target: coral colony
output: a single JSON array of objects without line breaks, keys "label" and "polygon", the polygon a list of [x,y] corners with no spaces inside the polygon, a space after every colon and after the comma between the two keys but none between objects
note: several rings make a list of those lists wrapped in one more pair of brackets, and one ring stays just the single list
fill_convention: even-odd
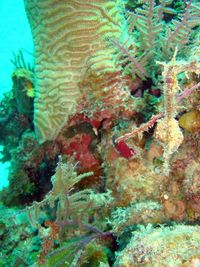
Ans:
[{"label": "coral colony", "polygon": [[200,1],[158,0],[24,0],[26,12],[30,25],[34,42],[34,67],[25,62],[22,51],[13,55],[12,90],[6,94],[0,104],[0,144],[4,146],[2,162],[10,161],[9,186],[0,192],[0,266],[87,267],[163,267],[200,267],[200,66]]}]

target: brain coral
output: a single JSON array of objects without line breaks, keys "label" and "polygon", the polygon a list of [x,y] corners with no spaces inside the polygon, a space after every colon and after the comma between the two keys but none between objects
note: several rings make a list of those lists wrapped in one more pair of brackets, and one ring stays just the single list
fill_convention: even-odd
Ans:
[{"label": "brain coral", "polygon": [[91,74],[101,76],[118,71],[116,60],[115,49],[107,43],[110,38],[119,40],[125,36],[126,40],[126,27],[123,12],[124,5],[122,0],[28,0],[24,0],[27,14],[31,26],[35,48],[35,78],[36,82],[34,110],[34,122],[36,134],[40,143],[49,140],[54,140],[62,127],[66,124],[68,117],[74,113],[80,96],[80,90],[79,85],[83,79]]}]

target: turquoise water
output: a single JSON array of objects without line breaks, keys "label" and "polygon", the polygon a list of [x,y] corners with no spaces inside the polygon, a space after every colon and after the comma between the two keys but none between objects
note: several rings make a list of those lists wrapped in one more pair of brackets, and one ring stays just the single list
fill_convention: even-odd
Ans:
[{"label": "turquoise water", "polygon": [[[4,163],[0,163],[0,191],[3,187],[8,186],[8,174],[10,163],[8,162]],[[0,148],[2,149],[2,145]]]},{"label": "turquoise water", "polygon": [[[16,53],[21,49],[25,49],[28,53],[24,52],[24,57],[28,62],[32,61],[32,57],[29,53],[32,53],[33,49],[32,37],[25,12],[23,0],[0,0],[0,62],[0,100],[4,93],[9,91],[12,87],[11,74],[13,70],[13,66],[10,60],[13,58],[13,52]],[[7,184],[7,176],[9,163],[4,164],[0,163],[0,189]]]}]

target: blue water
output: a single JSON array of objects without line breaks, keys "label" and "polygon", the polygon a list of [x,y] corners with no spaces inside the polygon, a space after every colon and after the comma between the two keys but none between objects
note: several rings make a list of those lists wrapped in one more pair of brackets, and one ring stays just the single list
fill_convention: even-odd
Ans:
[{"label": "blue water", "polygon": [[[13,66],[10,61],[13,57],[13,52],[16,53],[21,49],[25,50],[24,57],[27,62],[32,62],[33,58],[29,53],[33,54],[33,44],[30,30],[25,12],[23,0],[0,0],[0,100],[4,93],[9,91],[12,87],[11,75],[13,70]],[[8,184],[7,179],[8,169],[9,163],[4,164],[0,163],[0,189]]]}]

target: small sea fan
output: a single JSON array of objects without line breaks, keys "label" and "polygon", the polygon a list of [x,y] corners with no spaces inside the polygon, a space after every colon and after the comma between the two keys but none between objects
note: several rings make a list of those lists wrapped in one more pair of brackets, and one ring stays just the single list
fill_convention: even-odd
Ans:
[{"label": "small sea fan", "polygon": [[192,31],[191,29],[199,25],[200,15],[200,5],[198,4],[192,4],[192,0],[190,0],[187,4],[185,11],[181,16],[180,14],[179,20],[173,20],[166,33],[165,44],[166,44],[165,49],[166,53],[169,55],[174,51],[174,47],[182,48],[183,46],[189,42],[190,35]]}]

